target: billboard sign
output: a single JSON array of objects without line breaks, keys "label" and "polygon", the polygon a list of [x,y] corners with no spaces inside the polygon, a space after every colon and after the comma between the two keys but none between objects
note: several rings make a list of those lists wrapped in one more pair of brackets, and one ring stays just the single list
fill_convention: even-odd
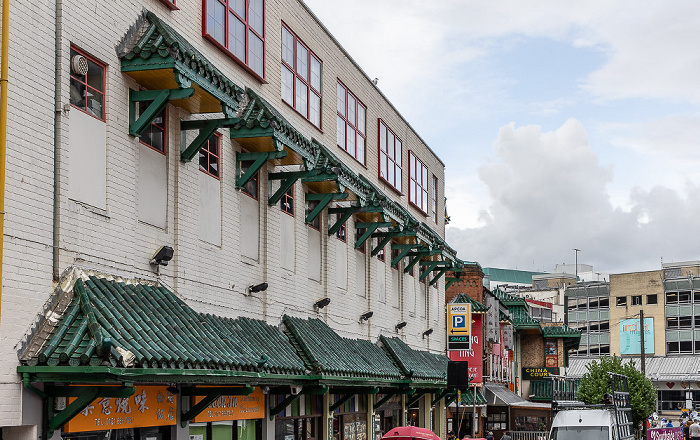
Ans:
[{"label": "billboard sign", "polygon": [[[640,324],[640,319],[622,319],[619,326],[620,336],[620,355],[641,355],[641,333],[639,328]],[[653,318],[644,318],[644,328],[645,354],[654,354],[654,333]]]}]

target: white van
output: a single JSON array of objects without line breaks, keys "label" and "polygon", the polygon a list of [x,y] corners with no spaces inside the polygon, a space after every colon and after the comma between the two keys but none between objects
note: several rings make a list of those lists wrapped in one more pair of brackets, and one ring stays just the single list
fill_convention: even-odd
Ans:
[{"label": "white van", "polygon": [[617,433],[613,410],[607,409],[572,408],[559,411],[552,421],[549,440],[617,440]]}]

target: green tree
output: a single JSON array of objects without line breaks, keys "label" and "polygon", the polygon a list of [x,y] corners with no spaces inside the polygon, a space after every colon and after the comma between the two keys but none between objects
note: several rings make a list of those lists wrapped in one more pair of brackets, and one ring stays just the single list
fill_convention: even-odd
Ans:
[{"label": "green tree", "polygon": [[612,393],[608,372],[627,375],[630,394],[633,421],[637,426],[656,410],[657,391],[651,381],[645,377],[636,368],[633,360],[623,365],[621,357],[602,357],[597,361],[593,361],[587,367],[588,371],[582,378],[578,390],[578,399],[587,404],[601,404],[605,394]]}]

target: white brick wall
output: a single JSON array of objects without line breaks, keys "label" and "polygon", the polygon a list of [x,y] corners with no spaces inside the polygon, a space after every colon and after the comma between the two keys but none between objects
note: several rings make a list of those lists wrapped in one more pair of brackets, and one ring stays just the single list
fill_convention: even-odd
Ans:
[{"label": "white brick wall", "polygon": [[[323,260],[320,282],[309,280],[302,184],[296,185],[297,211],[294,222],[296,248],[294,270],[281,270],[279,206],[267,206],[269,163],[260,176],[260,250],[258,260],[242,256],[239,245],[249,226],[241,222],[241,193],[235,189],[235,153],[241,149],[222,129],[222,202],[221,247],[208,244],[198,238],[199,211],[198,162],[184,163],[179,160],[181,137],[178,122],[191,116],[176,107],[168,106],[167,200],[166,228],[158,228],[138,221],[138,139],[128,136],[128,90],[140,87],[122,72],[114,48],[145,6],[171,25],[235,83],[253,88],[272,104],[305,136],[318,139],[357,173],[368,177],[421,221],[433,226],[441,236],[445,233],[442,214],[438,225],[408,204],[408,151],[412,149],[439,179],[439,210],[443,210],[444,166],[379,92],[296,0],[266,0],[266,85],[260,83],[201,36],[201,2],[178,1],[179,11],[171,12],[155,0],[108,2],[96,0],[64,0],[60,108],[69,103],[69,48],[71,43],[107,64],[106,124],[107,138],[107,210],[95,209],[67,198],[66,192],[72,177],[68,172],[68,136],[75,109],[61,113],[59,163],[60,176],[59,273],[74,263],[124,276],[156,277],[148,261],[158,247],[165,244],[175,247],[175,256],[169,266],[161,268],[161,280],[199,311],[229,316],[243,315],[278,324],[283,314],[319,317],[343,336],[375,339],[381,334],[395,336],[394,324],[405,320],[408,324],[400,333],[412,347],[440,352],[444,349],[443,283],[434,294],[415,278],[415,293],[408,294],[408,275],[399,275],[400,307],[389,297],[397,290],[394,286],[388,245],[384,265],[376,265],[368,242],[366,295],[357,295],[353,221],[348,222],[347,290],[336,288],[336,238],[327,236],[328,219],[322,214],[321,241]],[[18,345],[53,290],[52,267],[54,161],[54,1],[11,3],[9,105],[6,204],[3,273],[2,318],[0,326],[0,426],[22,425],[21,405],[11,404],[19,399],[20,377],[16,374]],[[323,62],[322,132],[280,100],[280,24],[283,20]],[[336,88],[338,78],[367,106],[366,168],[335,146]],[[403,192],[400,196],[378,180],[377,118],[382,118],[403,141]],[[378,301],[377,268],[385,270],[387,300]],[[266,280],[269,290],[245,297],[245,287]],[[319,313],[313,311],[313,302],[327,295],[333,302]],[[368,323],[359,323],[359,315],[369,309],[375,313]],[[429,327],[436,331],[427,339],[420,336]],[[190,142],[196,133],[186,134]]]}]

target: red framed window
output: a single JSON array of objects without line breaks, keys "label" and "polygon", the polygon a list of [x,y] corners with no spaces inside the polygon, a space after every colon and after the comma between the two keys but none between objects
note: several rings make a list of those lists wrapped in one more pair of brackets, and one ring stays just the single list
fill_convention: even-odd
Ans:
[{"label": "red framed window", "polygon": [[[317,200],[306,200],[306,207],[305,214],[306,216],[314,210],[321,203]],[[317,215],[312,222],[306,224],[309,226],[320,231],[320,221],[321,215]]]},{"label": "red framed window", "polygon": [[[361,228],[357,229],[356,227],[355,242],[356,242],[366,232],[366,228]],[[356,248],[359,252],[365,253],[365,250],[366,242],[365,240],[360,247]]]},{"label": "red framed window", "polygon": [[70,105],[100,120],[105,121],[105,102],[106,84],[105,77],[106,65],[100,62],[83,52],[74,47],[70,47]]},{"label": "red framed window", "polygon": [[402,142],[394,133],[391,129],[390,130],[380,118],[379,120],[379,178],[385,181],[400,193],[402,192]]},{"label": "red framed window", "polygon": [[264,0],[204,0],[203,36],[222,49],[247,70],[260,78],[264,78]]},{"label": "red framed window", "polygon": [[412,151],[409,151],[409,202],[421,211],[427,214],[428,210],[428,169]]},{"label": "red framed window", "polygon": [[319,129],[321,128],[321,89],[322,61],[283,23],[282,30],[282,46],[281,85],[282,99]]},{"label": "red framed window", "polygon": [[176,0],[158,0],[162,3],[167,7],[172,10],[179,10],[179,9],[176,4]]},{"label": "red framed window", "polygon": [[366,142],[366,108],[339,80],[337,83],[337,145],[347,152],[363,165],[366,164],[366,154],[365,150]]},{"label": "red framed window", "polygon": [[[247,195],[256,200],[258,200],[259,196],[259,173],[256,173],[241,189],[242,192]],[[254,161],[240,161],[240,175],[243,175],[252,165]]]},{"label": "red framed window", "polygon": [[340,226],[340,227],[336,232],[336,238],[337,238],[343,242],[347,242],[347,232],[346,223],[345,223]]},{"label": "red framed window", "polygon": [[200,170],[218,179],[220,178],[220,136],[218,133],[214,133],[201,148],[199,152],[199,162]]},{"label": "red framed window", "polygon": [[294,186],[291,186],[285,193],[282,197],[280,201],[280,207],[282,211],[294,217],[295,195]]},{"label": "red framed window", "polygon": [[[165,154],[166,152],[166,129],[165,125],[166,117],[166,110],[165,109],[155,118],[154,118],[150,125],[142,134],[139,138],[139,141],[155,150]],[[139,112],[145,111],[151,103],[153,101],[149,101],[145,102],[139,102]]]},{"label": "red framed window", "polygon": [[436,224],[438,223],[438,179],[434,174],[432,177],[432,207],[433,219]]}]

